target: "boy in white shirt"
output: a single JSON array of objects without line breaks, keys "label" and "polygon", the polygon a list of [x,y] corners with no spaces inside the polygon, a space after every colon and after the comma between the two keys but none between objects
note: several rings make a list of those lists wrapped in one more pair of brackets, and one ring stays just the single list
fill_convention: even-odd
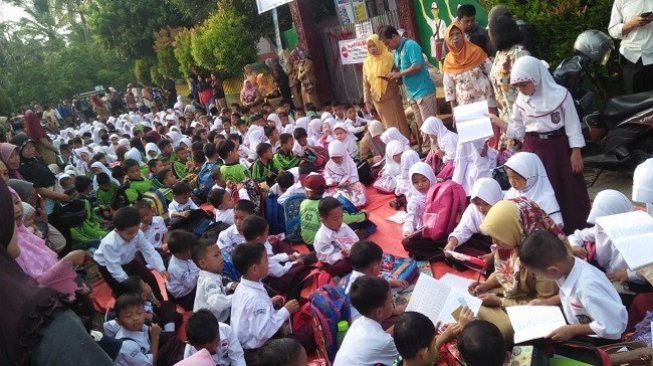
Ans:
[{"label": "boy in white shirt", "polygon": [[208,197],[208,201],[215,209],[215,222],[222,222],[230,225],[234,225],[234,206],[235,204],[231,195],[224,189],[219,188],[215,188],[210,191]]},{"label": "boy in white shirt", "polygon": [[189,311],[193,310],[196,295],[196,291],[200,270],[192,259],[192,247],[197,244],[197,239],[192,233],[182,230],[173,230],[168,237],[168,248],[172,255],[168,265],[168,271],[169,277],[166,286],[170,300]]},{"label": "boy in white shirt", "polygon": [[355,105],[350,104],[346,106],[346,116],[345,123],[348,129],[352,134],[357,135],[363,133],[366,129],[367,121],[362,119],[357,114]]},{"label": "boy in white shirt", "polygon": [[192,248],[192,256],[195,263],[200,269],[197,285],[197,289],[193,311],[204,309],[211,311],[220,322],[224,322],[228,321],[232,303],[232,296],[227,294],[228,290],[235,290],[237,283],[233,282],[224,287],[222,276],[220,274],[223,269],[223,262],[220,249],[212,242],[201,241]]},{"label": "boy in white shirt", "polygon": [[381,323],[392,315],[394,308],[394,302],[391,290],[387,280],[374,276],[363,276],[353,282],[349,296],[353,307],[357,309],[362,316],[352,323],[335,358],[333,366],[368,365],[383,364],[381,365],[392,365],[399,355],[392,336],[383,330]]},{"label": "boy in white shirt", "polygon": [[184,355],[185,359],[204,349],[209,352],[215,365],[220,366],[245,366],[244,352],[235,334],[230,326],[226,324],[218,322],[215,316],[208,310],[202,309],[194,313],[188,320],[186,327],[186,337],[188,343],[185,348]]},{"label": "boy in white shirt", "polygon": [[318,260],[328,265],[327,271],[333,276],[343,277],[353,270],[348,259],[350,249],[353,244],[359,240],[358,236],[348,225],[343,223],[343,210],[342,206],[338,200],[332,197],[325,197],[320,202],[318,206],[318,210],[320,217],[321,225],[315,236],[314,245]]},{"label": "boy in white shirt", "polygon": [[[268,257],[264,246],[257,243],[243,243],[234,249],[232,257],[237,270],[243,274],[241,281],[233,296],[231,318],[231,325],[244,350],[247,364],[255,361],[257,349],[261,347],[286,324],[291,314],[299,311],[299,303],[295,300],[290,300],[284,304],[284,299],[280,294],[270,299],[261,281],[268,275]],[[279,310],[275,310],[274,305],[282,306]]]},{"label": "boy in white shirt", "polygon": [[231,252],[236,245],[243,243],[246,241],[242,233],[242,225],[243,221],[247,216],[255,214],[255,206],[251,201],[241,200],[234,207],[234,224],[219,234],[217,241],[217,245],[224,251]]},{"label": "boy in white shirt", "polygon": [[163,300],[158,282],[137,253],[141,252],[146,262],[158,271],[163,278],[167,278],[167,273],[162,258],[140,230],[141,221],[139,211],[133,207],[123,207],[116,211],[113,219],[114,229],[102,240],[98,249],[94,252],[93,257],[103,278],[115,294],[121,294],[123,290],[120,283],[128,279],[129,275],[136,275],[140,277],[152,288],[155,296],[159,301]]},{"label": "boy in white shirt", "polygon": [[563,242],[555,236],[547,231],[539,230],[528,236],[523,242],[518,254],[522,265],[537,275],[556,281],[559,288],[559,296],[540,301],[540,305],[556,305],[561,304],[568,324],[554,331],[547,337],[555,341],[563,342],[575,337],[593,335],[606,339],[619,340],[626,327],[628,314],[618,294],[606,276],[600,270],[586,262],[572,256]]},{"label": "boy in white shirt", "polygon": [[200,209],[190,198],[192,193],[192,189],[188,183],[182,181],[177,183],[172,187],[172,191],[174,198],[172,202],[171,201],[168,208],[169,214],[171,219],[180,218],[186,218],[190,216],[190,211]]},{"label": "boy in white shirt", "polygon": [[151,205],[146,200],[140,200],[135,203],[134,207],[139,211],[141,223],[141,230],[146,238],[159,253],[163,255],[163,250],[162,246],[164,237],[168,231],[167,225],[161,216],[155,216]]}]

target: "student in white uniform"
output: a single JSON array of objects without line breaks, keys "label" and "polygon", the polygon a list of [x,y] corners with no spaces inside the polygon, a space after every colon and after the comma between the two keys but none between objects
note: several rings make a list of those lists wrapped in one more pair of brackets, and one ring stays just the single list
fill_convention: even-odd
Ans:
[{"label": "student in white uniform", "polygon": [[157,364],[159,360],[159,342],[162,329],[154,323],[151,328],[145,325],[145,311],[142,298],[137,294],[123,294],[116,301],[115,309],[117,318],[116,319],[120,327],[114,337],[119,340],[123,339],[121,347],[114,361],[114,365],[119,366],[152,366]]},{"label": "student in white uniform", "polygon": [[243,350],[235,334],[230,326],[226,324],[218,322],[216,318],[210,311],[202,309],[194,313],[188,320],[186,327],[186,332],[187,344],[184,351],[184,359],[188,358],[201,350],[207,350],[211,355],[214,365],[219,366],[246,366],[244,356]]},{"label": "student in white uniform", "polygon": [[450,131],[446,128],[441,120],[436,117],[430,117],[425,120],[420,129],[421,131],[429,136],[431,141],[431,149],[442,162],[442,167],[440,171],[448,170],[445,172],[448,177],[443,177],[443,179],[450,177],[453,172],[454,158],[455,160],[458,147],[458,135],[455,133]]},{"label": "student in white uniform", "polygon": [[356,234],[343,220],[344,211],[342,206],[338,200],[332,197],[325,197],[319,203],[318,208],[321,224],[315,236],[314,245],[318,260],[328,265],[327,271],[333,276],[337,276],[342,277],[351,271],[352,269],[348,259],[349,252],[353,244],[359,240]]},{"label": "student in white uniform", "polygon": [[519,152],[509,158],[504,165],[505,170],[511,187],[505,195],[505,199],[509,199],[519,197],[525,197],[533,201],[554,220],[554,222],[560,226],[564,226],[562,214],[552,186],[548,178],[546,170],[541,160],[536,154],[527,152]]},{"label": "student in white uniform", "polygon": [[[268,275],[268,257],[264,246],[257,243],[246,243],[237,246],[234,250],[232,256],[236,269],[242,274],[242,278],[233,296],[231,318],[231,325],[246,354],[246,361],[249,365],[255,358],[257,349],[261,347],[286,324],[291,315],[299,310],[299,303],[295,300],[290,300],[284,304],[284,298],[278,295],[272,298],[269,297],[261,281]],[[279,310],[275,310],[274,305],[282,306]]]},{"label": "student in white uniform", "polygon": [[146,238],[153,246],[156,250],[162,251],[162,246],[164,238],[168,230],[164,220],[161,216],[155,216],[151,206],[146,200],[140,200],[134,205],[139,211],[141,222],[141,230]]},{"label": "student in white uniform", "polygon": [[232,296],[227,294],[227,290],[235,290],[236,283],[230,283],[224,287],[221,274],[223,267],[223,262],[221,252],[217,246],[209,242],[200,242],[193,247],[192,252],[193,260],[200,269],[197,285],[197,289],[193,311],[204,309],[211,311],[220,322],[228,322],[232,304]]},{"label": "student in white uniform", "polygon": [[192,190],[189,184],[185,182],[179,182],[172,186],[172,191],[174,198],[172,202],[171,201],[168,208],[169,214],[171,219],[178,218],[185,218],[189,216],[191,210],[196,210],[200,208],[189,198],[192,194]]},{"label": "student in white uniform", "polygon": [[534,273],[555,281],[559,288],[559,302],[562,306],[564,314],[568,324],[552,332],[548,338],[561,342],[567,341],[574,337],[592,335],[611,340],[618,340],[626,328],[628,314],[618,294],[608,279],[600,270],[586,262],[571,255],[563,242],[555,236],[547,231],[536,231],[525,239],[519,251],[519,257],[523,265]]},{"label": "student in white uniform", "polygon": [[166,286],[170,300],[177,304],[190,311],[193,309],[196,295],[196,291],[200,270],[192,260],[192,247],[197,244],[197,239],[192,233],[182,230],[174,230],[169,234],[168,241],[168,248],[172,255],[168,265],[168,271],[169,277]]},{"label": "student in white uniform", "polygon": [[124,207],[115,212],[113,221],[114,229],[102,240],[98,249],[94,252],[93,257],[103,278],[114,292],[118,294],[123,292],[120,282],[127,280],[130,275],[137,275],[152,287],[155,296],[159,301],[163,300],[157,280],[139,257],[137,257],[137,252],[141,252],[146,262],[160,273],[162,277],[167,278],[167,273],[162,258],[140,230],[141,221],[139,211],[133,207]]},{"label": "student in white uniform", "polygon": [[251,201],[241,200],[234,206],[234,224],[220,233],[217,240],[217,244],[221,250],[231,252],[235,246],[245,242],[245,238],[242,234],[242,222],[246,217],[255,213],[254,205]]},{"label": "student in white uniform", "polygon": [[648,213],[653,217],[653,159],[648,159],[635,169],[633,176],[633,180],[632,199],[637,202],[646,203]]},{"label": "student in white uniform", "polygon": [[392,336],[383,330],[381,323],[392,315],[394,308],[394,302],[391,290],[387,280],[374,276],[364,276],[354,280],[349,295],[353,307],[355,307],[362,316],[352,323],[335,358],[333,366],[372,365],[380,364],[385,365],[392,365],[399,355]]},{"label": "student in white uniform", "polygon": [[231,194],[224,189],[220,188],[213,188],[209,193],[208,197],[208,201],[215,209],[215,222],[222,222],[230,225],[234,225],[234,208],[235,204]]},{"label": "student in white uniform", "polygon": [[334,136],[338,141],[342,142],[346,149],[348,154],[350,155],[352,159],[356,159],[358,156],[358,149],[357,140],[355,136],[348,130],[346,125],[342,122],[337,122],[333,128],[333,132]]},{"label": "student in white uniform", "polygon": [[268,241],[269,226],[266,220],[260,216],[256,215],[249,215],[242,224],[243,234],[247,242],[254,242],[262,244],[265,246],[268,257],[268,267],[269,277],[278,278],[282,277],[288,273],[295,263],[294,263],[299,257],[298,253],[289,254],[281,252],[282,253],[274,253],[272,246]]}]

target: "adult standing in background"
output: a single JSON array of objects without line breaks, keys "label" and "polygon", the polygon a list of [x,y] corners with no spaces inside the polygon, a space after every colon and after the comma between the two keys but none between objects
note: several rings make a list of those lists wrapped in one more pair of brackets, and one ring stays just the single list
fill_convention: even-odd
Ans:
[{"label": "adult standing in background", "polygon": [[57,150],[52,143],[47,134],[45,129],[42,127],[39,119],[33,111],[27,110],[24,115],[25,121],[25,131],[27,135],[34,143],[39,156],[45,165],[46,166],[56,163],[56,158]]},{"label": "adult standing in background", "polygon": [[[387,80],[392,81],[396,81],[402,79],[404,85],[414,113],[416,121],[420,128],[426,118],[437,115],[437,102],[435,85],[429,75],[427,66],[424,59],[422,49],[420,45],[412,39],[402,38],[394,27],[387,25],[380,29],[379,35],[382,41],[388,49],[394,50],[394,65],[397,71],[389,72],[386,76]],[[422,138],[418,136],[420,146],[422,146]]]},{"label": "adult standing in background", "polygon": [[216,72],[212,72],[210,76],[211,78],[211,85],[213,97],[214,102],[220,110],[227,107],[226,97],[222,83],[222,81]]},{"label": "adult standing in background", "polygon": [[462,28],[465,34],[465,39],[481,48],[485,53],[489,55],[489,40],[487,31],[476,23],[475,17],[476,15],[476,8],[471,4],[462,4],[457,9],[457,22]]},{"label": "adult standing in background", "polygon": [[378,35],[374,34],[367,38],[367,43],[368,55],[364,61],[363,68],[363,79],[364,101],[367,104],[370,111],[372,106],[378,113],[385,128],[396,127],[405,137],[410,138],[410,130],[407,123],[402,104],[398,83],[395,81],[390,81],[382,77],[393,71],[393,57],[386,47],[380,40]]},{"label": "adult standing in background", "polygon": [[274,82],[280,93],[283,99],[288,101],[292,100],[292,96],[290,88],[289,78],[277,60],[269,58],[265,62],[266,66],[270,69]]},{"label": "adult standing in background", "polygon": [[298,69],[297,78],[301,85],[301,89],[302,99],[305,105],[310,103],[319,108],[320,104],[316,89],[316,75],[315,77],[313,62],[308,55],[300,53],[300,59],[297,65]]},{"label": "adult standing in background", "polygon": [[609,33],[612,37],[621,40],[620,52],[623,57],[623,71],[625,90],[628,94],[652,90],[653,86],[650,81],[653,80],[653,23],[653,2],[649,0],[614,0],[610,22],[608,27]]}]

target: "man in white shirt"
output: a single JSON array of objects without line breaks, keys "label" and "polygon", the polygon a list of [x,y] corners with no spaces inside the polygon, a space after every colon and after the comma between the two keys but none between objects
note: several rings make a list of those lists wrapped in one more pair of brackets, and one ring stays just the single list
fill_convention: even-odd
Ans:
[{"label": "man in white shirt", "polygon": [[188,358],[199,351],[205,349],[211,353],[211,357],[216,366],[245,366],[244,352],[235,334],[230,326],[223,323],[219,323],[215,317],[210,311],[204,310],[198,310],[189,319],[186,326],[186,335],[188,343],[185,348],[184,355],[184,359]]},{"label": "man in white shirt", "polygon": [[610,21],[608,28],[610,34],[613,38],[621,40],[620,52],[624,60],[624,67],[623,71],[626,93],[635,93],[653,90],[653,84],[649,81],[653,80],[653,23],[653,3],[649,0],[614,0]]}]

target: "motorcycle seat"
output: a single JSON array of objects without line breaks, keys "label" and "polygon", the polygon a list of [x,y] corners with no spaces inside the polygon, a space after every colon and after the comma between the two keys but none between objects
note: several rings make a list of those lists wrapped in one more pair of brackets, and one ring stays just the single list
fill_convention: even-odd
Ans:
[{"label": "motorcycle seat", "polygon": [[601,116],[604,121],[612,124],[616,124],[638,112],[653,107],[653,90],[645,92],[614,97],[607,100],[601,112]]}]

